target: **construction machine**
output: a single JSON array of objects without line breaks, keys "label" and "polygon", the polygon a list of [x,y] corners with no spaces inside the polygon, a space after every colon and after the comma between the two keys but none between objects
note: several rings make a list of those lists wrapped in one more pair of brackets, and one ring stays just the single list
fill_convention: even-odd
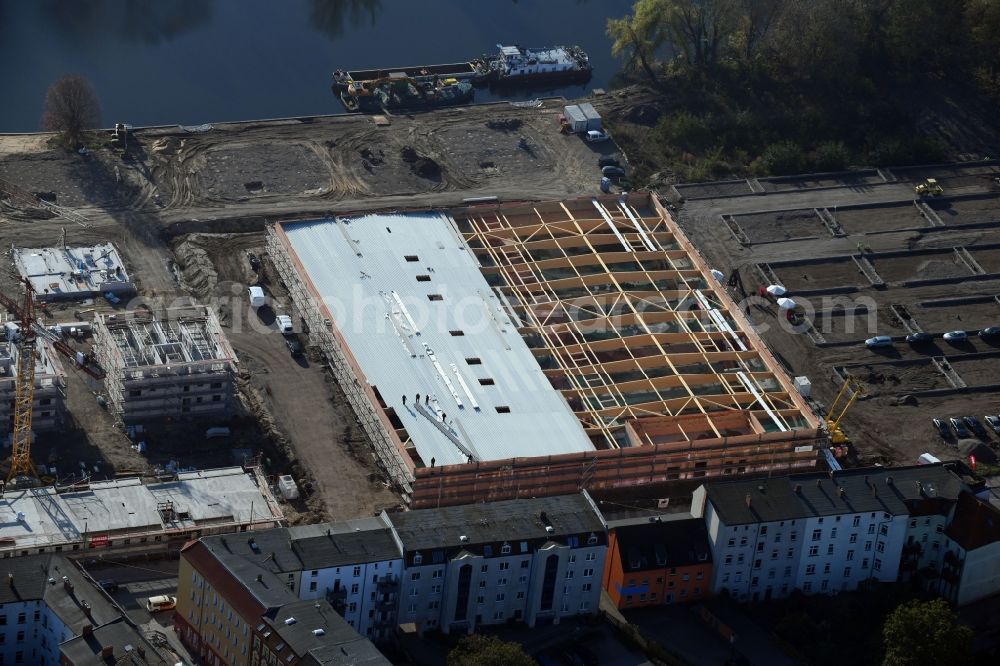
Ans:
[{"label": "construction machine", "polygon": [[930,196],[935,197],[943,195],[943,188],[935,178],[927,178],[925,181],[915,186],[915,193],[921,197]]},{"label": "construction machine", "polygon": [[34,394],[34,376],[37,335],[45,336],[57,352],[75,361],[73,365],[95,379],[103,379],[106,373],[94,363],[91,357],[75,351],[38,322],[35,316],[35,291],[29,279],[17,276],[17,280],[25,287],[23,305],[0,292],[0,302],[17,320],[18,326],[5,327],[9,340],[17,346],[14,407],[12,416],[13,426],[10,469],[7,478],[8,483],[14,482],[19,485],[27,485],[36,480],[38,476],[31,459],[32,425]]},{"label": "construction machine", "polygon": [[851,375],[848,375],[836,397],[828,409],[825,419],[832,445],[845,445],[850,443],[850,439],[842,430],[840,423],[850,408],[858,398],[865,395],[866,391],[860,382]]}]

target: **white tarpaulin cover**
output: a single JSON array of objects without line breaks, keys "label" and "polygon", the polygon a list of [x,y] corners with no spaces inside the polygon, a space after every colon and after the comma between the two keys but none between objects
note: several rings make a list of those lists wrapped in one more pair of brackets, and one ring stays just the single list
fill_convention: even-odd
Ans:
[{"label": "white tarpaulin cover", "polygon": [[774,284],[767,287],[766,289],[767,293],[773,296],[778,297],[783,296],[787,290],[781,285]]}]

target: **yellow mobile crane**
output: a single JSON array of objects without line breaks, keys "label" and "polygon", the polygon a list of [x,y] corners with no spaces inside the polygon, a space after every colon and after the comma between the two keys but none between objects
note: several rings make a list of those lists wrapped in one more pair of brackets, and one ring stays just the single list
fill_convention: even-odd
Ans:
[{"label": "yellow mobile crane", "polygon": [[[850,408],[859,397],[863,396],[866,392],[860,382],[851,375],[848,375],[833,402],[827,410],[826,421],[832,444],[837,445],[849,444],[850,439],[843,431],[840,425],[841,421]],[[841,409],[841,402],[850,387],[851,392]]]}]

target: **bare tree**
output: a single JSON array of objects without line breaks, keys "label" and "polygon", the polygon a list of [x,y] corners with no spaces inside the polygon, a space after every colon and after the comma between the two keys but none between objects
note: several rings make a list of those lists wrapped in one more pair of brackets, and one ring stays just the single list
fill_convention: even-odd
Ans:
[{"label": "bare tree", "polygon": [[41,122],[42,129],[61,133],[64,143],[70,147],[77,147],[84,131],[94,128],[99,124],[101,111],[99,102],[94,88],[87,79],[79,75],[71,74],[62,77],[50,86],[46,95],[44,111]]}]

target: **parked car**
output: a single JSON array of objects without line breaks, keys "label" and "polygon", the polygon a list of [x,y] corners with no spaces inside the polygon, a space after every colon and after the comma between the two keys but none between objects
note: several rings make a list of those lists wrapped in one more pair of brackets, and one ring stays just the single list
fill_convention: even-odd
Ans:
[{"label": "parked car", "polygon": [[304,348],[297,336],[292,335],[290,336],[285,336],[285,342],[292,356],[300,356],[304,353]]},{"label": "parked car", "polygon": [[608,177],[621,177],[625,175],[625,170],[620,167],[614,166],[606,166],[602,168],[602,175]]},{"label": "parked car", "polygon": [[291,317],[287,315],[282,314],[276,316],[275,321],[279,331],[284,334],[291,333],[293,330],[293,323]]},{"label": "parked car", "polygon": [[948,425],[942,419],[934,418],[932,421],[934,425],[937,429],[942,438],[946,439],[950,439],[952,435]]},{"label": "parked car", "polygon": [[996,434],[1000,435],[1000,416],[994,415],[987,415],[984,417],[987,424]]},{"label": "parked car", "polygon": [[923,332],[917,332],[906,336],[906,342],[911,345],[923,345],[931,343],[935,337],[932,334]]},{"label": "parked car", "polygon": [[951,425],[955,430],[956,434],[959,438],[965,438],[969,437],[969,433],[965,425],[961,419],[954,417],[950,417],[949,421]]},{"label": "parked car", "polygon": [[176,607],[176,597],[169,595],[158,595],[147,598],[146,607],[148,612],[152,613],[161,611],[172,610]]},{"label": "parked car", "polygon": [[265,293],[261,287],[257,286],[252,286],[248,288],[249,298],[251,307],[256,309],[264,305],[266,301]]},{"label": "parked car", "polygon": [[1000,338],[1000,326],[992,326],[983,329],[979,331],[979,337],[985,339],[989,339]]},{"label": "parked car", "polygon": [[602,142],[607,140],[610,138],[608,134],[602,131],[591,130],[586,133],[585,138],[586,142]]},{"label": "parked car", "polygon": [[621,165],[618,159],[612,156],[604,155],[606,156],[601,156],[598,160],[598,166],[602,168],[608,166],[620,167]]},{"label": "parked car", "polygon": [[119,588],[118,583],[112,580],[101,580],[97,583],[102,589],[110,594],[114,594]]},{"label": "parked car", "polygon": [[959,342],[964,341],[968,339],[968,334],[964,331],[958,330],[948,332],[943,335],[943,339],[949,342]]},{"label": "parked car", "polygon": [[876,348],[889,347],[893,345],[892,336],[880,335],[865,340],[866,347],[871,348]]},{"label": "parked car", "polygon": [[986,438],[987,434],[981,423],[979,421],[975,416],[964,416],[963,420],[969,428],[977,437]]}]

